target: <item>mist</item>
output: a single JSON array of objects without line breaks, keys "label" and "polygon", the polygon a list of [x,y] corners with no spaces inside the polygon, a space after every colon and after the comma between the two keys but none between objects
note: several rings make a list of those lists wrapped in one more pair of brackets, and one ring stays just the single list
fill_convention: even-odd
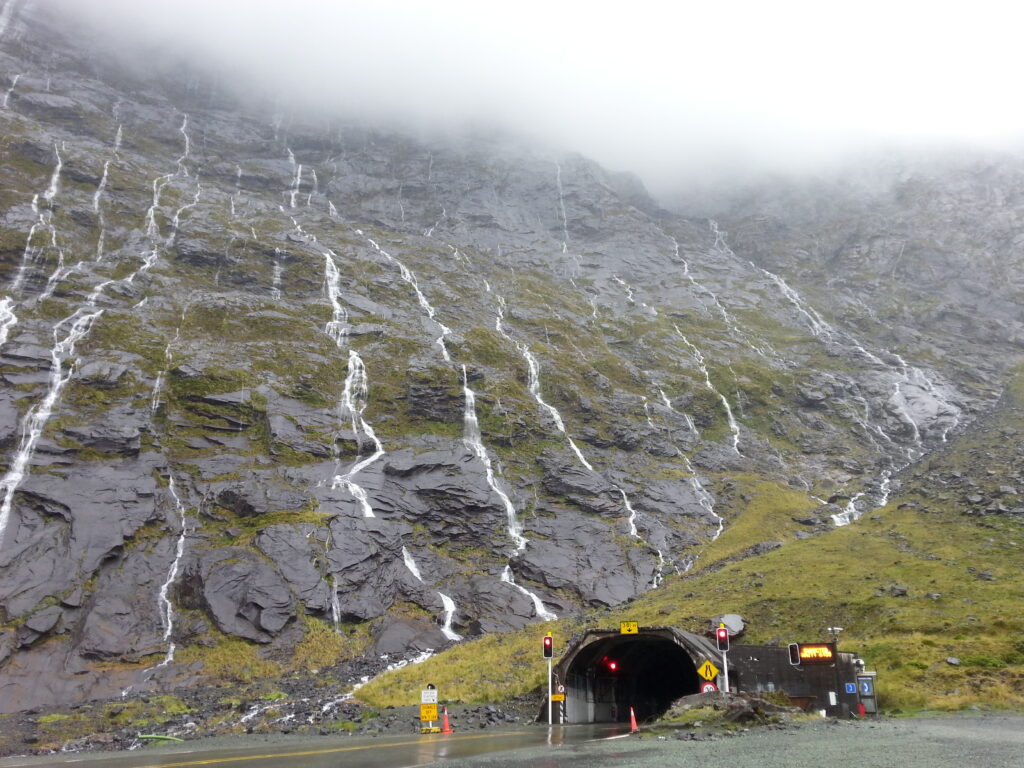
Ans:
[{"label": "mist", "polygon": [[1021,12],[1001,3],[976,2],[962,7],[932,2],[830,4],[818,2],[732,3],[583,3],[362,0],[334,3],[306,0],[48,0],[60,3],[69,18],[101,28],[112,51],[170,48],[244,93],[281,97],[293,111],[316,108],[367,121],[399,121],[426,129],[457,129],[466,125],[499,127],[562,150],[583,152],[614,170],[633,170],[657,193],[717,178],[769,172],[804,172],[834,166],[852,156],[882,149],[939,147],[1016,149],[1024,136],[1024,102],[1016,98]]}]

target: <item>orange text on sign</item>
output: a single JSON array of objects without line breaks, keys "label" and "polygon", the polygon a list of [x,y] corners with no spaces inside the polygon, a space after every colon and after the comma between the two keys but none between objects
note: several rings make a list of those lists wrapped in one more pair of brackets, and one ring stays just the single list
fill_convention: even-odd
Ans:
[{"label": "orange text on sign", "polygon": [[810,660],[833,659],[833,654],[832,649],[827,645],[801,645],[799,652],[800,658]]}]

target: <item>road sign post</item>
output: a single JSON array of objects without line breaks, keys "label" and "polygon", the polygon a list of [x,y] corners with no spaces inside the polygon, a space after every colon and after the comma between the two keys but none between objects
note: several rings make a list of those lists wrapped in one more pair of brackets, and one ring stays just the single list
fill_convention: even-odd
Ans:
[{"label": "road sign post", "polygon": [[420,719],[421,723],[427,723],[427,727],[421,727],[421,732],[434,732],[433,722],[439,719],[438,714],[438,692],[436,688],[433,684],[429,684],[426,689],[421,690]]},{"label": "road sign post", "polygon": [[729,692],[727,653],[729,649],[729,631],[724,623],[720,623],[719,627],[715,630],[717,646],[722,653],[723,673],[723,691]]},{"label": "road sign post", "polygon": [[547,658],[548,674],[548,720],[549,726],[553,724],[552,673],[553,643],[553,635],[549,631],[543,639],[543,656]]}]

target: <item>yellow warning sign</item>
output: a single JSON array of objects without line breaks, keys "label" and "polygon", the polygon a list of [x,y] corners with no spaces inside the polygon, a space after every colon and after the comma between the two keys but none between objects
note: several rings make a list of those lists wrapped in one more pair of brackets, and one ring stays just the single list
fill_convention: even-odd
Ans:
[{"label": "yellow warning sign", "polygon": [[626,622],[620,622],[620,634],[638,634],[638,622],[624,621]]},{"label": "yellow warning sign", "polygon": [[719,674],[719,670],[709,659],[697,669],[698,674],[706,680],[711,681]]},{"label": "yellow warning sign", "polygon": [[420,718],[421,722],[430,722],[439,720],[438,713],[438,705],[436,704],[420,704]]},{"label": "yellow warning sign", "polygon": [[565,694],[551,694],[551,702],[560,702],[565,701]]}]

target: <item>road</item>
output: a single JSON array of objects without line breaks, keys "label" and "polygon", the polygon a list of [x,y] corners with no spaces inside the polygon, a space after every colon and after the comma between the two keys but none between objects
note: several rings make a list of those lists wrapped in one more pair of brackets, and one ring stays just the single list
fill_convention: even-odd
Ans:
[{"label": "road", "polygon": [[654,736],[565,745],[557,748],[532,748],[506,753],[446,761],[443,768],[693,768],[820,768],[827,767],[858,768],[963,768],[968,765],[986,768],[1024,768],[1024,715],[959,716],[936,718],[911,718],[873,722],[827,721],[779,730],[757,727],[738,737],[721,737],[711,741],[679,741],[670,733],[665,741]]},{"label": "road", "polygon": [[529,747],[559,748],[593,739],[605,738],[628,731],[628,725],[606,725],[558,727],[533,726],[514,731],[467,732],[448,735],[416,735],[377,737],[266,738],[259,736],[233,738],[231,746],[216,743],[200,742],[148,748],[139,752],[74,754],[31,758],[0,758],[0,768],[42,768],[46,766],[74,766],[78,768],[196,768],[200,766],[234,768],[347,768],[396,768],[425,765],[437,762]]}]

